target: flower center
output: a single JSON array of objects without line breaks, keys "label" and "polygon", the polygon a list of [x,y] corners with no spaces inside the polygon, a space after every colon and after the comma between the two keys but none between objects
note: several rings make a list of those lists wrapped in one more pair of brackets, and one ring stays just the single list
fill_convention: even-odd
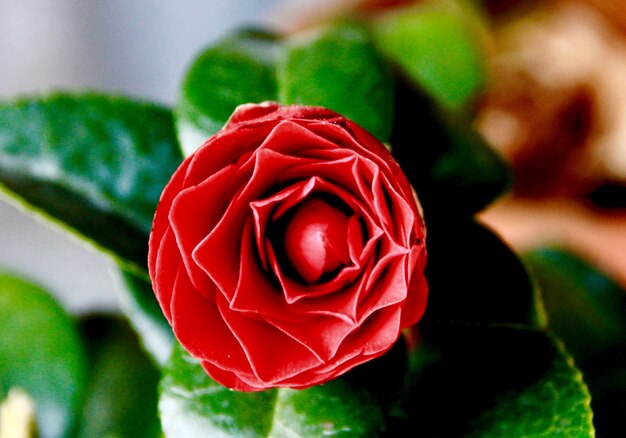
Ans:
[{"label": "flower center", "polygon": [[333,272],[350,262],[348,231],[348,218],[344,212],[321,199],[313,198],[305,201],[298,207],[285,229],[284,242],[285,254],[298,275],[308,283],[316,283],[324,274]]}]

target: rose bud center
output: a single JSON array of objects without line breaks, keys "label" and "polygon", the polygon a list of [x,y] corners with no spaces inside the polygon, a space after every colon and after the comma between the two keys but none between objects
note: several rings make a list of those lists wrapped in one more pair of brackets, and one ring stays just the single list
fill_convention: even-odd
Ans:
[{"label": "rose bud center", "polygon": [[336,271],[350,262],[349,236],[349,219],[343,211],[321,199],[313,198],[305,201],[297,207],[285,230],[284,239],[285,255],[296,272],[303,280],[309,283],[318,282],[322,276]]}]

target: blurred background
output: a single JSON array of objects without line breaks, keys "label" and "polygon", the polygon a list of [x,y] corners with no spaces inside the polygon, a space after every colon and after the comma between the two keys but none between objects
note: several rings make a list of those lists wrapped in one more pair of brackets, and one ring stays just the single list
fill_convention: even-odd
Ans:
[{"label": "blurred background", "polygon": [[[626,286],[626,5],[612,0],[440,0],[472,11],[481,42],[488,79],[472,111],[477,129],[512,165],[516,181],[511,193],[482,213],[480,218],[500,232],[520,252],[544,245],[556,245],[576,254]],[[56,89],[91,89],[123,94],[167,105],[174,104],[181,78],[196,53],[232,29],[245,25],[270,25],[289,33],[345,14],[381,15],[412,2],[404,0],[245,0],[231,1],[184,0],[179,2],[136,0],[26,0],[19,2],[0,2],[0,99]],[[84,313],[95,308],[115,310],[117,304],[103,256],[88,251],[64,235],[51,230],[1,200],[0,205],[0,265],[48,286],[72,312]]]},{"label": "blurred background", "polygon": [[[204,47],[234,28],[245,25],[262,23],[278,3],[270,0],[211,1],[199,0],[168,1],[164,0],[25,0],[20,2],[0,1],[0,99],[9,99],[24,95],[60,89],[71,90],[86,89],[117,93],[167,105],[174,103],[182,76],[195,55]],[[50,289],[71,312],[84,313],[94,310],[116,311],[117,300],[104,256],[91,252],[65,235],[39,223],[13,206],[0,199],[0,267],[22,274]]]}]

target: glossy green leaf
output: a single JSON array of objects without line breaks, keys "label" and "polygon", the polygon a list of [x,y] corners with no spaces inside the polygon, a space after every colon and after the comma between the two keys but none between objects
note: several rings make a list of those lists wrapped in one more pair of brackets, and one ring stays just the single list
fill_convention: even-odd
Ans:
[{"label": "glossy green leaf", "polygon": [[284,53],[280,58],[278,65],[279,99],[284,104],[301,104],[321,106],[331,109],[356,122],[382,141],[388,141],[392,126],[393,116],[393,87],[388,67],[377,53],[365,30],[355,25],[344,25],[318,29],[305,35],[298,35],[286,40]]},{"label": "glossy green leaf", "polygon": [[407,392],[399,410],[405,417],[399,417],[409,436],[437,437],[441,436],[512,437],[542,437],[547,436],[594,437],[589,394],[580,373],[557,339],[540,331],[509,328],[444,323],[431,325],[421,330],[422,344],[413,355],[407,377]]},{"label": "glossy green leaf", "polygon": [[254,393],[242,393],[231,391],[210,379],[195,359],[188,355],[179,344],[175,344],[172,356],[163,372],[159,409],[163,429],[167,437],[200,436],[240,436],[244,437],[265,436],[271,427],[273,406],[276,398],[276,391],[270,391]]},{"label": "glossy green leaf", "polygon": [[389,72],[363,30],[355,26],[336,26],[305,36],[293,37],[281,42],[275,36],[258,31],[244,31],[227,38],[210,47],[198,56],[187,73],[176,109],[177,130],[185,155],[192,153],[203,141],[223,127],[234,110],[238,105],[272,100],[287,104],[295,103],[328,107],[355,121],[383,140],[388,140],[393,114],[393,93]]},{"label": "glossy green leaf", "polygon": [[35,403],[35,414],[37,426],[41,438],[69,437],[77,419],[84,393],[86,374],[86,359],[80,338],[71,319],[50,295],[39,287],[27,281],[5,273],[0,273],[0,401],[4,399],[11,388],[19,388],[27,393]]},{"label": "glossy green leaf", "polygon": [[119,267],[111,267],[116,281],[120,307],[141,339],[141,343],[154,362],[160,366],[165,364],[171,353],[174,337],[170,326],[165,318],[152,289],[151,283],[139,275]]},{"label": "glossy green leaf", "polygon": [[228,390],[210,379],[196,361],[178,346],[165,372],[161,385],[160,414],[166,436],[256,436],[260,437],[307,436],[421,436],[425,437],[456,436],[531,437],[552,436],[593,437],[593,430],[589,395],[581,374],[556,338],[541,331],[516,328],[431,322],[420,330],[420,346],[412,353],[405,379],[404,390],[384,399],[373,395],[379,380],[395,374],[395,370],[384,366],[378,370],[377,378],[364,379],[352,373],[319,386],[300,391],[280,389],[256,393],[244,393]]},{"label": "glossy green leaf", "polygon": [[221,129],[237,106],[246,103],[257,103],[269,100],[277,100],[277,91],[275,65],[278,49],[274,36],[260,31],[242,31],[211,46],[198,56],[189,69],[184,80],[182,91],[175,110],[177,130],[184,155],[189,155],[194,151],[211,135]]},{"label": "glossy green leaf", "polygon": [[152,218],[162,189],[182,159],[178,151],[171,114],[161,108],[124,99],[92,94],[55,94],[50,96],[0,103],[0,186],[11,196],[47,218],[75,232],[98,248],[118,257],[130,266],[144,268],[147,254],[147,236],[151,228]]},{"label": "glossy green leaf", "polygon": [[376,399],[367,391],[352,384],[345,379],[337,378],[323,385],[319,385],[305,390],[282,389],[278,391],[273,427],[268,436],[291,436],[310,437],[329,436],[352,437],[370,437],[382,431],[385,426],[383,415]]},{"label": "glossy green leaf", "polygon": [[161,436],[160,424],[157,414],[157,387],[160,376],[159,372],[142,350],[135,334],[124,320],[108,317],[89,317],[82,322],[82,329],[90,359],[89,380],[82,414],[83,420],[76,438],[106,437],[129,438],[157,438]]},{"label": "glossy green leaf", "polygon": [[265,437],[309,437],[330,436],[363,437],[376,436],[384,426],[382,412],[372,395],[342,379],[336,379],[326,384],[303,390],[277,389],[253,393],[231,391],[210,379],[199,364],[177,345],[162,378],[159,408],[163,429],[167,437],[200,436]]},{"label": "glossy green leaf", "polygon": [[562,250],[543,248],[524,254],[524,259],[541,289],[551,327],[562,339],[583,372],[592,396],[592,406],[594,410],[594,422],[599,436],[626,435],[623,417],[626,407],[626,291],[613,281],[581,259]]},{"label": "glossy green leaf", "polygon": [[420,93],[405,81],[398,79],[396,86],[396,116],[391,141],[393,152],[418,194],[426,212],[431,215],[444,216],[470,216],[484,208],[495,198],[509,189],[512,179],[510,171],[504,160],[471,125],[470,121],[459,115],[454,115],[438,108],[431,98]]},{"label": "glossy green leaf", "polygon": [[372,27],[374,38],[380,50],[391,62],[395,64],[441,106],[451,110],[458,110],[468,105],[485,84],[486,78],[484,62],[479,42],[466,15],[450,8],[446,2],[429,1],[415,7],[399,9],[396,13],[384,14],[372,23]]},{"label": "glossy green leaf", "polygon": [[568,348],[577,359],[582,361],[600,352],[608,350],[619,344],[626,344],[626,293],[614,282],[581,260],[565,252],[553,249],[539,249],[524,255],[524,260],[539,284],[552,329],[562,337]]},{"label": "glossy green leaf", "polygon": [[495,234],[487,228],[474,221],[466,220],[452,221],[439,219],[428,226],[427,244],[429,257],[426,273],[429,285],[429,301],[426,311],[426,318],[433,319],[487,325],[500,325],[531,328],[545,328],[546,321],[541,301],[537,291],[523,264],[506,244]]}]

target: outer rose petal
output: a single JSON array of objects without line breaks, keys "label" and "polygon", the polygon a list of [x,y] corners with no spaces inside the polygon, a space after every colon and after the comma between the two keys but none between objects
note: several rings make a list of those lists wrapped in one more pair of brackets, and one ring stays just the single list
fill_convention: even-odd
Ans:
[{"label": "outer rose petal", "polygon": [[406,301],[403,307],[401,326],[408,327],[417,323],[423,315],[427,304],[427,298],[426,294],[419,293],[419,291],[428,290],[428,286],[424,275],[421,275],[424,271],[426,263],[425,251],[424,247],[412,249],[410,256],[407,260],[407,272],[409,276],[407,283],[409,284]]},{"label": "outer rose petal", "polygon": [[[167,185],[161,195],[155,215],[149,240],[149,245],[148,268],[151,279],[157,275],[156,268],[156,263],[162,238],[166,231],[171,226],[169,221],[168,214],[174,199],[177,195],[184,187],[183,183],[190,160],[185,160],[175,172]],[[153,282],[153,284],[158,286],[159,282]]]},{"label": "outer rose petal", "polygon": [[235,172],[233,165],[224,168],[212,175],[200,184],[184,189],[174,200],[171,207],[169,216],[179,249],[187,272],[196,290],[202,292],[214,288],[206,274],[192,259],[192,252],[213,228],[221,216],[223,211],[226,206],[220,192],[214,189],[216,186],[225,188]]},{"label": "outer rose petal", "polygon": [[258,386],[254,386],[245,382],[241,377],[241,373],[237,373],[225,370],[207,361],[202,361],[201,364],[207,373],[215,380],[222,383],[226,387],[239,391],[244,391],[248,392],[259,391],[265,389],[265,385]]},{"label": "outer rose petal", "polygon": [[[240,369],[242,365],[247,363],[242,348],[237,340],[224,322],[215,302],[207,300],[195,291],[185,272],[181,270],[174,287],[174,291],[172,299],[172,326],[174,333],[178,339],[192,355],[201,359],[209,359],[214,363],[226,369]],[[198,336],[209,332],[209,336]]]},{"label": "outer rose petal", "polygon": [[[154,268],[154,284],[160,286],[155,289],[155,293],[159,303],[167,320],[171,323],[171,302],[175,282],[180,270],[184,268],[178,249],[176,245],[175,237],[171,228],[168,228],[160,242]],[[178,265],[178,269],[174,268]]]},{"label": "outer rose petal", "polygon": [[[239,106],[223,130],[209,139],[191,156],[185,160],[163,192],[155,217],[150,240],[148,266],[156,296],[180,343],[200,361],[207,373],[220,383],[239,391],[257,391],[273,387],[303,388],[322,383],[386,352],[398,339],[402,330],[420,319],[426,303],[427,287],[424,271],[426,260],[424,221],[410,185],[388,150],[369,133],[338,114],[320,107],[284,106],[273,103]],[[345,214],[351,239],[339,265],[331,264],[333,272],[324,272],[307,283],[296,275],[284,245],[284,229],[302,203],[315,196]],[[291,238],[299,240],[298,231],[307,229],[307,213],[301,213]]]}]

